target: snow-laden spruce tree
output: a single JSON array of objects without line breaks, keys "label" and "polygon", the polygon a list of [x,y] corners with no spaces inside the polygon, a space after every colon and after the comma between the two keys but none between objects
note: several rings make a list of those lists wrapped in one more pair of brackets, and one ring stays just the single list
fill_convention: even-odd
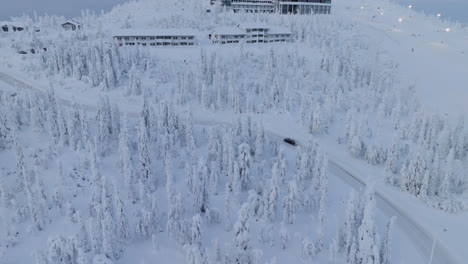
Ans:
[{"label": "snow-laden spruce tree", "polygon": [[166,225],[166,230],[169,236],[182,244],[186,242],[185,239],[186,234],[184,234],[185,222],[183,219],[183,215],[185,211],[184,206],[181,195],[177,194],[172,202],[170,199],[169,210],[167,216],[168,217]]},{"label": "snow-laden spruce tree", "polygon": [[439,186],[438,195],[442,200],[446,200],[450,198],[450,194],[452,191],[452,182],[455,182],[454,175],[455,171],[454,156],[455,154],[453,148],[449,153],[446,159],[440,184]]},{"label": "snow-laden spruce tree", "polygon": [[250,216],[249,212],[251,207],[246,203],[244,203],[238,212],[238,217],[237,221],[234,225],[233,229],[234,235],[234,239],[236,246],[236,258],[235,263],[240,264],[246,264],[251,263],[251,246],[249,234],[250,230],[250,223],[249,225]]},{"label": "snow-laden spruce tree", "polygon": [[231,231],[232,227],[231,213],[232,207],[232,188],[229,183],[226,183],[225,188],[224,195],[225,193],[224,204],[224,228],[226,232],[227,232]]},{"label": "snow-laden spruce tree", "polygon": [[219,173],[220,166],[219,168],[219,162],[213,161],[211,163],[209,181],[209,186],[210,194],[214,195],[218,195],[218,191],[217,191],[219,180],[220,171]]},{"label": "snow-laden spruce tree", "polygon": [[239,175],[236,177],[239,177],[239,183],[241,187],[242,190],[248,190],[250,186],[251,182],[250,169],[252,161],[249,144],[245,143],[242,143],[239,147]]},{"label": "snow-laden spruce tree", "polygon": [[58,122],[58,108],[55,95],[55,92],[53,88],[49,88],[47,92],[47,104],[48,106],[46,115],[47,117],[48,128],[49,136],[51,137],[52,141],[54,144],[58,144],[58,143],[60,139],[60,134]]},{"label": "snow-laden spruce tree", "polygon": [[375,200],[374,194],[372,189],[368,187],[364,196],[364,206],[363,217],[360,225],[358,229],[357,239],[358,247],[358,263],[367,264],[376,264],[380,263],[380,243],[378,234],[377,234],[374,220]]},{"label": "snow-laden spruce tree", "polygon": [[91,141],[89,145],[90,154],[89,152],[90,157],[91,181],[92,194],[91,201],[88,206],[89,207],[90,215],[97,218],[98,213],[96,207],[97,205],[101,204],[102,198],[102,177],[100,169],[100,163],[96,149],[96,143],[91,143]]},{"label": "snow-laden spruce tree", "polygon": [[98,151],[100,156],[105,156],[108,154],[111,142],[112,126],[112,113],[109,98],[106,96],[100,98],[98,108],[97,118],[98,124],[98,135],[99,145]]},{"label": "snow-laden spruce tree", "polygon": [[399,139],[397,135],[394,135],[392,139],[392,144],[390,148],[387,152],[387,158],[385,166],[385,170],[394,174],[398,172],[400,168],[399,165],[399,152],[400,150],[398,142],[399,142]]},{"label": "snow-laden spruce tree", "polygon": [[151,157],[149,151],[149,143],[148,128],[146,125],[144,118],[140,118],[140,123],[138,129],[138,152],[139,156],[138,163],[138,180],[141,180],[147,190],[152,191],[157,190],[157,184],[156,179],[153,174],[152,167],[152,162]]},{"label": "snow-laden spruce tree", "polygon": [[119,139],[119,150],[121,170],[124,180],[125,192],[127,198],[134,202],[138,199],[137,198],[135,187],[136,183],[134,172],[132,153],[132,146],[131,141],[129,137],[128,132],[127,118],[124,117],[122,128],[120,132]]},{"label": "snow-laden spruce tree", "polygon": [[421,154],[417,152],[413,159],[410,161],[409,165],[406,170],[406,172],[402,176],[402,187],[407,191],[417,197],[427,197],[428,184],[428,180],[426,172],[426,163],[424,159]]},{"label": "snow-laden spruce tree", "polygon": [[264,133],[263,126],[261,123],[257,123],[256,129],[255,144],[254,154],[254,158],[256,162],[260,162],[263,156],[264,150],[263,151],[264,145],[264,141],[265,141],[264,137]]},{"label": "snow-laden spruce tree", "polygon": [[127,217],[127,211],[125,207],[125,205],[120,196],[119,190],[118,189],[117,184],[113,183],[114,189],[114,196],[115,218],[115,230],[118,241],[121,247],[124,247],[130,237],[129,222],[128,218]]},{"label": "snow-laden spruce tree", "polygon": [[[322,169],[320,173],[320,189],[319,193],[320,193],[318,205],[318,218],[319,224],[317,238],[314,248],[316,253],[321,252],[324,247],[326,231],[326,212],[327,208],[328,186],[328,174],[326,169]],[[323,159],[326,160],[326,158]]]},{"label": "snow-laden spruce tree", "polygon": [[387,223],[385,235],[384,239],[381,246],[380,253],[380,263],[383,264],[390,264],[392,263],[391,258],[391,251],[392,241],[391,234],[393,227],[393,225],[397,219],[394,215],[393,217],[391,217],[388,223]]},{"label": "snow-laden spruce tree", "polygon": [[272,222],[274,222],[276,218],[276,212],[278,204],[279,189],[278,180],[278,172],[277,165],[275,166],[274,164],[272,174],[273,174],[271,179],[269,180],[267,192],[265,194],[265,214],[267,218],[268,219]]},{"label": "snow-laden spruce tree", "polygon": [[141,77],[140,72],[137,67],[136,64],[132,64],[131,68],[129,72],[129,86],[126,92],[126,95],[140,95],[142,94],[142,90]]},{"label": "snow-laden spruce tree", "polygon": [[15,150],[16,162],[16,186],[17,186],[16,190],[19,192],[23,190],[24,190],[26,184],[27,178],[27,176],[26,171],[27,171],[23,153],[22,148],[18,139],[17,135],[16,134],[13,138],[13,142]]},{"label": "snow-laden spruce tree", "polygon": [[288,185],[288,192],[287,196],[283,199],[283,222],[286,223],[290,224],[294,224],[296,217],[296,212],[298,205],[298,201],[297,186],[295,181],[291,181]]},{"label": "snow-laden spruce tree", "polygon": [[209,179],[208,168],[203,158],[200,158],[195,172],[192,175],[192,181],[191,192],[193,200],[193,209],[195,213],[200,212],[204,213],[206,210],[208,205],[209,191]]},{"label": "snow-laden spruce tree", "polygon": [[37,189],[35,187],[33,180],[35,176],[29,174],[34,174],[34,172],[28,172],[25,168],[24,174],[28,180],[26,182],[24,187],[30,216],[32,218],[34,230],[39,231],[44,230],[46,223],[46,208]]},{"label": "snow-laden spruce tree", "polygon": [[69,142],[71,147],[75,150],[82,147],[81,144],[82,144],[81,140],[82,138],[81,123],[82,123],[79,109],[78,104],[74,103],[71,111],[68,112],[68,120],[67,124],[68,126],[67,130],[69,131]]},{"label": "snow-laden spruce tree", "polygon": [[357,222],[356,210],[358,210],[357,200],[356,197],[356,192],[352,191],[345,205],[345,210],[344,221],[343,225],[340,230],[339,235],[339,242],[338,240],[339,247],[339,251],[344,253],[347,256],[349,256],[351,249],[352,242],[357,233],[357,225],[360,225]]}]

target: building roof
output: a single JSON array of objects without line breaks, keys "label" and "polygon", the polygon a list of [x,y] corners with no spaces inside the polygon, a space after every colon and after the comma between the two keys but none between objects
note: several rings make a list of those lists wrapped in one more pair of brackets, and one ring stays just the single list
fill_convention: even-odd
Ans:
[{"label": "building roof", "polygon": [[271,27],[267,24],[261,23],[242,23],[237,26],[244,29],[268,29]]},{"label": "building roof", "polygon": [[24,24],[20,22],[3,21],[0,21],[0,25],[1,27],[5,26],[18,27],[16,28],[20,27],[25,28],[25,24]]},{"label": "building roof", "polygon": [[268,30],[268,34],[292,34],[292,33],[289,29],[282,27],[271,27],[269,31]]},{"label": "building roof", "polygon": [[61,25],[69,24],[73,24],[77,26],[81,26],[83,24],[75,19],[70,19],[72,20],[68,20]]},{"label": "building roof", "polygon": [[247,34],[240,29],[241,28],[236,27],[232,26],[234,27],[221,27],[215,28],[212,32],[212,33],[216,33],[220,35],[243,35]]},{"label": "building roof", "polygon": [[131,37],[142,36],[196,36],[198,33],[198,31],[191,29],[128,29],[124,30],[115,31],[112,36],[127,36]]}]

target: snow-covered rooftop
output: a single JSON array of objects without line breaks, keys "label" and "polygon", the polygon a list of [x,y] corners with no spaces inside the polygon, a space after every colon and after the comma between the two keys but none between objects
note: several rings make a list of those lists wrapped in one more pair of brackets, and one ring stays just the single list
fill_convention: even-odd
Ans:
[{"label": "snow-covered rooftop", "polygon": [[62,25],[67,24],[82,25],[82,23],[76,19],[73,19],[65,21]]},{"label": "snow-covered rooftop", "polygon": [[267,24],[263,23],[243,23],[238,26],[245,29],[267,29],[271,28],[271,26]]},{"label": "snow-covered rooftop", "polygon": [[26,24],[19,22],[3,21],[0,21],[0,26],[6,26],[19,27],[23,27],[24,29],[25,25]]},{"label": "snow-covered rooftop", "polygon": [[292,32],[288,29],[284,27],[271,27],[269,31],[268,30],[268,34],[292,34]]},{"label": "snow-covered rooftop", "polygon": [[220,27],[216,28],[211,32],[223,35],[245,35],[246,33],[239,28],[234,26],[232,27]]},{"label": "snow-covered rooftop", "polygon": [[194,36],[198,34],[199,32],[193,29],[143,29],[139,28],[141,29],[129,29],[121,30],[113,32],[113,36]]}]

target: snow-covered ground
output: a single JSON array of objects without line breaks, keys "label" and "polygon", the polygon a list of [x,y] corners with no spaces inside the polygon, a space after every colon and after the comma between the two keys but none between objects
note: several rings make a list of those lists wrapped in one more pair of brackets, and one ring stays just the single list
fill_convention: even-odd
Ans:
[{"label": "snow-covered ground", "polygon": [[[26,167],[44,179],[46,200],[51,203],[53,191],[60,181],[57,168],[59,160],[65,171],[80,170],[91,180],[96,170],[89,163],[93,139],[107,138],[102,129],[103,95],[128,117],[136,177],[141,177],[141,133],[137,133],[144,93],[147,102],[154,110],[152,118],[160,120],[167,114],[162,106],[169,104],[176,117],[176,133],[184,132],[188,112],[192,113],[197,147],[193,149],[183,143],[187,138],[181,137],[180,147],[170,147],[175,189],[182,194],[185,210],[176,233],[164,223],[171,221],[168,214],[176,199],[167,176],[167,160],[161,156],[167,134],[158,127],[157,137],[149,143],[154,175],[163,179],[159,191],[143,188],[135,182],[135,187],[157,198],[157,216],[155,237],[133,230],[146,211],[155,212],[154,203],[150,201],[124,202],[131,227],[130,238],[110,246],[106,243],[107,210],[89,210],[90,197],[97,192],[96,183],[74,187],[75,178],[61,186],[71,189],[66,198],[87,219],[87,234],[100,224],[104,240],[83,255],[86,264],[97,253],[105,254],[119,263],[144,262],[160,259],[181,263],[208,256],[211,264],[216,247],[211,240],[218,239],[222,250],[237,249],[231,256],[233,261],[247,251],[253,261],[262,252],[260,263],[276,263],[308,261],[326,263],[335,250],[334,239],[339,252],[337,263],[344,263],[347,258],[342,227],[350,220],[343,214],[350,189],[362,192],[358,179],[376,190],[377,212],[373,218],[364,194],[362,206],[354,210],[370,217],[358,218],[353,237],[361,236],[364,227],[370,229],[374,222],[381,240],[385,237],[385,226],[392,214],[400,216],[392,232],[391,263],[428,263],[435,240],[433,263],[462,263],[468,256],[464,249],[468,230],[465,224],[468,220],[467,204],[466,129],[459,116],[467,112],[468,34],[466,28],[417,13],[385,1],[334,1],[333,15],[327,16],[284,16],[261,14],[230,14],[214,8],[210,14],[196,1],[132,1],[102,16],[86,15],[83,19],[88,26],[80,33],[61,32],[55,19],[44,18],[36,22],[44,29],[38,34],[0,35],[0,80],[5,91],[3,113],[13,109],[22,121],[4,121],[4,126],[18,125],[18,145],[11,144],[16,134],[3,129],[5,150],[1,151],[2,159],[16,162],[1,164],[8,196],[18,198],[4,203],[2,223],[8,240],[0,243],[0,255],[9,263],[30,262],[33,257],[23,253],[37,249],[53,263],[51,248],[70,247],[71,242],[38,243],[59,234],[67,238],[79,230],[69,212],[53,206],[45,213],[53,220],[41,231],[34,230],[30,217],[37,209],[26,199],[32,196],[26,191],[13,195],[14,178],[20,173],[17,156],[18,146],[27,154]],[[197,159],[220,160],[208,155],[213,128],[220,137],[219,149],[226,149],[223,135],[233,127],[242,132],[247,116],[252,122],[253,132],[260,126],[266,134],[263,174],[256,159],[251,165],[251,185],[245,185],[232,206],[227,207],[225,185],[242,173],[223,163],[219,170],[232,175],[217,182],[217,191],[209,190],[210,205],[221,212],[221,222],[213,222],[202,213],[202,238],[199,244],[197,229],[197,210],[190,210],[198,192],[189,179],[204,170]],[[194,48],[117,49],[109,44],[113,29],[159,27],[196,28],[204,37],[217,25],[231,26],[247,22],[259,22],[289,27],[295,36],[295,43],[279,44],[215,46],[204,40]],[[278,204],[278,215],[272,219],[254,211],[258,204],[248,189],[255,188],[262,204],[269,201],[267,180],[275,174],[273,165],[278,159],[274,146],[287,136],[299,140],[300,150],[283,145],[287,167],[287,180],[279,186],[279,202],[287,196],[289,179],[302,189],[296,154],[306,152],[311,132],[330,161],[326,186],[319,170],[309,167],[312,172],[301,197],[315,196],[317,203],[309,208],[306,199],[300,198],[296,224],[287,226],[290,241],[286,250],[281,250],[282,210]],[[50,87],[54,87],[60,112],[75,110],[86,111],[91,129],[84,144],[76,150],[62,127],[55,143],[47,102],[43,97]],[[113,192],[112,181],[125,182],[117,161],[123,155],[115,133],[110,134],[108,153],[102,153],[103,165],[100,171],[108,181],[108,189]],[[250,218],[249,250],[239,250],[247,240],[224,229],[239,220],[238,231],[246,229],[243,217]],[[379,241],[367,241],[357,245],[362,258],[384,251]],[[240,145],[249,135],[238,131],[232,140],[234,160],[242,164]],[[30,45],[36,48],[46,46],[48,50],[37,55],[20,55],[15,52]],[[7,98],[16,85],[25,101]],[[254,157],[257,136],[252,132],[249,146]],[[266,227],[266,237],[273,232],[273,238],[256,239]],[[33,153],[38,151],[42,160],[34,162]],[[19,234],[15,241],[14,230],[29,230]],[[163,6],[156,16],[153,11],[158,6]],[[208,171],[218,171],[208,162]],[[340,173],[336,166],[352,174]],[[191,167],[196,171],[192,174],[185,171]],[[47,121],[40,126],[41,115]],[[13,211],[22,207],[23,213]],[[31,233],[35,239],[26,239]]]}]

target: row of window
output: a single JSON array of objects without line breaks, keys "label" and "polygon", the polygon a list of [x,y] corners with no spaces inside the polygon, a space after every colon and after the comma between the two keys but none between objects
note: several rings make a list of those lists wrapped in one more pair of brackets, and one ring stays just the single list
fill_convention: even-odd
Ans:
[{"label": "row of window", "polygon": [[118,41],[119,40],[149,40],[164,39],[183,40],[192,40],[195,38],[192,36],[155,36],[151,37],[116,37]]},{"label": "row of window", "polygon": [[193,46],[196,44],[192,42],[179,42],[181,43],[173,42],[158,42],[148,43],[130,42],[126,42],[124,43],[120,43],[119,46],[124,46],[122,45],[131,46],[139,45],[144,46]]},{"label": "row of window", "polygon": [[268,35],[221,35],[220,38],[224,40],[225,39],[236,39],[253,38],[287,38],[291,37],[291,35],[285,34],[270,34]]},{"label": "row of window", "polygon": [[309,14],[313,13],[318,14],[329,14],[331,11],[331,6],[315,5],[281,5],[281,13],[286,14]]},{"label": "row of window", "polygon": [[[258,43],[265,43],[282,42],[286,42],[289,40],[285,39],[276,39],[272,40],[249,40],[245,42],[249,44]],[[215,41],[212,43],[219,44],[237,44],[241,42],[238,40],[231,40],[229,41]]]}]

